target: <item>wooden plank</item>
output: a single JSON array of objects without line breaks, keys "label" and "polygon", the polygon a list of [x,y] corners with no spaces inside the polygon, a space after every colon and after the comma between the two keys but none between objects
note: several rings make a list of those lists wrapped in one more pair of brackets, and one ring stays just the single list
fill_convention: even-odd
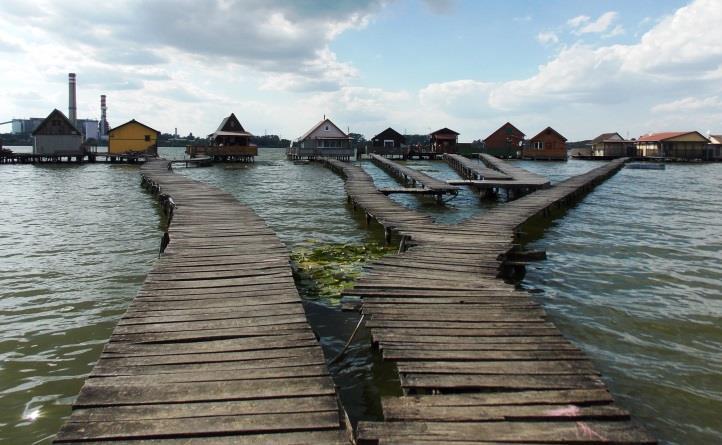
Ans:
[{"label": "wooden plank", "polygon": [[441,441],[454,440],[475,442],[534,443],[561,444],[573,443],[588,444],[606,443],[623,444],[653,444],[657,442],[647,433],[627,422],[601,421],[592,421],[578,422],[568,421],[566,422],[489,422],[485,423],[469,422],[360,422],[358,427],[359,443],[380,438],[400,438],[413,441],[417,438]]}]

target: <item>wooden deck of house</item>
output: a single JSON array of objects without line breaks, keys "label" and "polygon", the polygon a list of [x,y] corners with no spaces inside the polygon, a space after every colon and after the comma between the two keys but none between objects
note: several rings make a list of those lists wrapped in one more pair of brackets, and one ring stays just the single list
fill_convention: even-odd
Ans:
[{"label": "wooden deck of house", "polygon": [[227,193],[169,171],[167,160],[147,162],[142,169],[143,183],[159,196],[162,207],[172,220],[167,233],[171,240],[114,331],[73,406],[72,414],[55,438],[55,443],[192,444],[348,444],[334,384],[328,374],[323,353],[307,320],[293,280],[286,247],[260,217]]},{"label": "wooden deck of house", "polygon": [[[459,188],[425,174],[419,171],[402,165],[377,154],[371,154],[370,158],[374,164],[388,173],[393,177],[403,183],[411,186],[414,191],[408,191],[405,193],[423,193],[441,196],[445,194],[454,194],[458,193]],[[393,193],[404,193],[403,188],[396,191],[393,189],[386,189],[386,194]]]},{"label": "wooden deck of house", "polygon": [[591,444],[613,443],[622,444],[656,443],[654,438],[630,420],[628,412],[617,406],[588,357],[564,337],[529,295],[498,278],[500,269],[515,246],[515,232],[527,221],[581,196],[621,168],[625,160],[618,160],[543,190],[538,191],[457,225],[434,224],[424,215],[394,203],[375,189],[373,182],[359,167],[330,160],[327,165],[347,178],[346,190],[352,203],[402,239],[405,252],[375,261],[347,295],[361,296],[373,342],[382,352],[384,359],[396,363],[404,396],[383,398],[384,421],[358,423],[358,444],[458,443]]},{"label": "wooden deck of house", "polygon": [[451,185],[467,185],[472,186],[484,192],[491,191],[505,190],[512,199],[521,194],[529,193],[549,186],[550,181],[545,177],[512,165],[505,161],[486,154],[479,154],[480,160],[476,161],[454,154],[447,154],[444,158],[451,167],[464,179],[447,181]]}]

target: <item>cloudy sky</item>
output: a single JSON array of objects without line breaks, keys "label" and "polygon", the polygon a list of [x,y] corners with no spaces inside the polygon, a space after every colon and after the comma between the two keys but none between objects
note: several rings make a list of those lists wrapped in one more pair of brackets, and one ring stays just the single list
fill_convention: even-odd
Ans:
[{"label": "cloudy sky", "polygon": [[371,136],[389,126],[410,133],[425,133],[445,126],[459,131],[462,142],[482,138],[508,120],[531,136],[549,124],[571,140],[588,139],[609,130],[634,137],[654,130],[693,130],[722,132],[722,0],[491,1],[459,0],[115,0],[111,2],[60,0],[0,0],[0,122],[11,118],[44,117],[55,107],[67,113],[67,72],[78,73],[79,118],[99,118],[99,94],[107,94],[111,127],[133,118],[163,131],[205,135],[213,131],[223,117],[233,111],[250,132],[296,138],[326,114],[343,128]]}]

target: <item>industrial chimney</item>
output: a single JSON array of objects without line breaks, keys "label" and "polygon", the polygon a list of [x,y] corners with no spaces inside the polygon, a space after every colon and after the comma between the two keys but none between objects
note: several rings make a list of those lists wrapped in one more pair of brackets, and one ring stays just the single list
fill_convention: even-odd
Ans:
[{"label": "industrial chimney", "polygon": [[107,136],[109,130],[109,126],[107,120],[107,112],[106,99],[106,95],[101,95],[100,97],[101,113],[101,117],[99,125],[100,126],[99,130],[99,134],[102,139]]},{"label": "industrial chimney", "polygon": [[69,119],[73,126],[76,126],[77,118],[76,92],[76,73],[68,73],[69,81]]}]

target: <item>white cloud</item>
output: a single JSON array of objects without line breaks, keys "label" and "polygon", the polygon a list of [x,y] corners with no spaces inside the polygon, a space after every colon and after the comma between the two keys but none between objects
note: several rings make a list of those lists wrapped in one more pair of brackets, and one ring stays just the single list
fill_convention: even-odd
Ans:
[{"label": "white cloud", "polygon": [[604,38],[609,38],[617,36],[622,35],[626,32],[625,31],[622,25],[616,25],[611,31],[603,35]]},{"label": "white cloud", "polygon": [[545,45],[550,44],[555,44],[559,42],[559,39],[555,32],[549,31],[543,31],[539,32],[536,38],[538,42]]},{"label": "white cloud", "polygon": [[567,24],[573,29],[572,32],[578,35],[590,33],[602,33],[608,30],[618,16],[618,12],[610,11],[601,15],[595,21],[591,21],[590,17],[585,15],[581,15],[573,18],[567,21]]},{"label": "white cloud", "polygon": [[[363,28],[382,4],[382,0],[368,0],[329,4],[322,2],[289,2],[281,0],[253,0],[240,2],[236,0],[197,1],[193,0],[156,0],[152,2],[140,2],[136,0],[120,0],[90,7],[81,0],[58,1],[39,0],[30,15],[20,2],[8,0],[0,25],[9,24],[22,29],[24,35],[33,36],[47,45],[66,48],[109,65],[150,65],[168,63],[165,55],[170,50],[197,57],[209,64],[234,63],[269,75],[274,79],[281,77],[294,78],[293,82],[284,82],[293,88],[302,83],[306,89],[318,84],[321,89],[337,88],[344,85],[337,73],[319,80],[314,66],[324,66],[338,72],[340,62],[329,56],[329,43],[345,30]],[[0,50],[6,46],[0,40]]]},{"label": "white cloud", "polygon": [[655,113],[682,113],[706,111],[719,113],[722,112],[722,99],[718,96],[712,96],[708,97],[687,97],[677,100],[656,105],[650,110]]},{"label": "white cloud", "polygon": [[459,80],[449,82],[428,84],[425,88],[420,90],[418,95],[420,104],[427,109],[439,109],[451,116],[460,117],[477,117],[493,111],[489,105],[489,94],[494,87],[494,83],[483,82],[472,80]]},{"label": "white cloud", "polygon": [[590,18],[589,16],[584,15],[580,15],[568,20],[567,23],[569,26],[575,29],[589,22]]}]

